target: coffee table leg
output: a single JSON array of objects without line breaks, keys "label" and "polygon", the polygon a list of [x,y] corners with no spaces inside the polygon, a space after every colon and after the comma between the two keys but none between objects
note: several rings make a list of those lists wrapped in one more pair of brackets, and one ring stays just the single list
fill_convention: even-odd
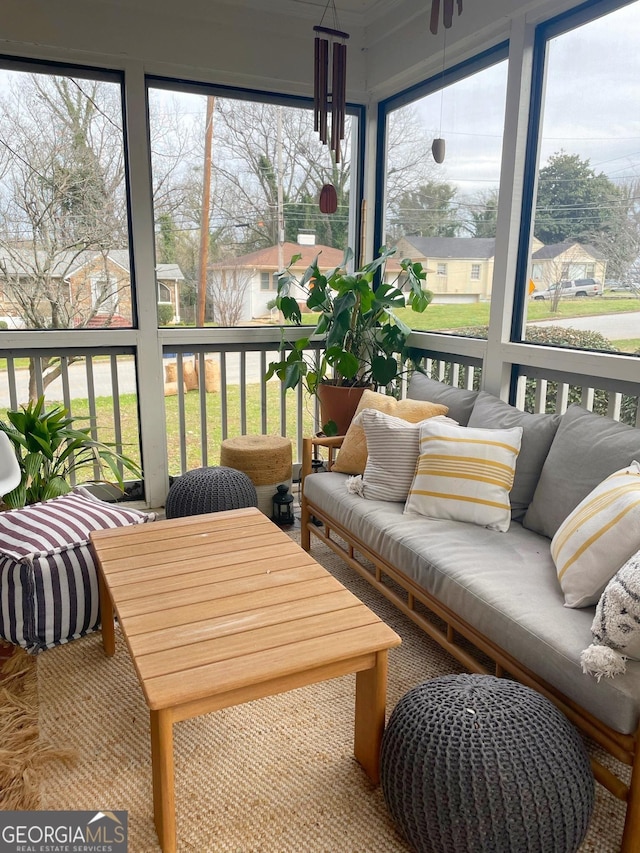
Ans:
[{"label": "coffee table leg", "polygon": [[113,656],[115,653],[115,641],[114,612],[113,605],[110,593],[102,575],[102,571],[98,569],[99,594],[101,626],[103,646],[106,656]]},{"label": "coffee table leg", "polygon": [[373,668],[356,672],[356,685],[354,752],[356,758],[374,784],[378,784],[380,777],[380,752],[385,723],[387,672],[388,651],[384,650],[376,653],[376,663]]},{"label": "coffee table leg", "polygon": [[174,790],[173,733],[171,714],[169,710],[152,711],[150,713],[154,814],[154,819],[158,837],[163,853],[176,853],[175,795]]}]

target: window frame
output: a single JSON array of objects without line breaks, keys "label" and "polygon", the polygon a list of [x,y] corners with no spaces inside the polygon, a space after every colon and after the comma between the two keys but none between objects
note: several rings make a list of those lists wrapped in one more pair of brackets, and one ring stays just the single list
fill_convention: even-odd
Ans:
[{"label": "window frame", "polygon": [[[635,0],[589,0],[581,5],[541,23],[536,27],[533,48],[531,84],[529,101],[528,126],[523,173],[523,186],[516,266],[515,288],[509,341],[522,344],[528,295],[528,274],[533,234],[543,110],[546,84],[547,47],[551,40],[637,1]],[[545,346],[539,343],[535,346]]]}]

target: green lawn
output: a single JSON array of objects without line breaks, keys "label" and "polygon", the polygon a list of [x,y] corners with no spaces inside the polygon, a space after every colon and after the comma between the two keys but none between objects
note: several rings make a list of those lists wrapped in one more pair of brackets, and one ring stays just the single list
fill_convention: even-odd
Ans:
[{"label": "green lawn", "polygon": [[[199,395],[197,390],[185,394],[185,419],[187,462],[187,470],[202,465]],[[219,393],[209,393],[207,397],[206,421],[207,425],[207,462],[210,466],[219,464],[222,430],[221,397]],[[122,422],[123,452],[139,462],[137,400],[134,394],[120,396]],[[181,470],[178,396],[165,397],[167,441],[170,474],[177,475]],[[259,383],[246,385],[246,425],[248,433],[262,434],[262,405]],[[241,407],[240,386],[228,385],[227,390],[227,437],[241,436]],[[272,382],[267,384],[267,433],[281,435],[280,408],[280,383]],[[98,434],[101,441],[113,442],[112,416],[113,410],[111,398],[101,397],[96,400]],[[285,434],[295,441],[297,436],[297,394],[288,391],[286,399],[287,425]],[[78,426],[85,426],[89,422],[81,420],[88,411],[88,401],[84,399],[73,400],[73,414],[78,420]],[[303,434],[310,435],[313,430],[313,406],[307,403],[303,408]],[[0,418],[5,419],[5,411],[0,411]]]},{"label": "green lawn", "polygon": [[[458,304],[431,304],[423,314],[414,312],[409,308],[398,310],[398,314],[408,325],[417,330],[434,331],[452,330],[470,327],[488,325],[489,319],[490,303],[486,302]],[[595,316],[603,314],[636,312],[640,310],[640,300],[636,298],[619,298],[604,297],[600,298],[573,299],[561,301],[555,313],[551,311],[549,302],[530,300],[527,307],[527,320],[534,321],[552,319],[564,319],[583,316]],[[314,314],[302,314],[302,320],[305,325],[314,325],[317,319]]]}]

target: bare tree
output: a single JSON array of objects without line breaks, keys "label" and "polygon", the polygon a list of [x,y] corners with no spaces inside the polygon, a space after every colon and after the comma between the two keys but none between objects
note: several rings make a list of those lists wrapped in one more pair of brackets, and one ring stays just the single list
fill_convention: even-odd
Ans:
[{"label": "bare tree", "polygon": [[239,324],[246,314],[246,298],[251,286],[252,272],[244,267],[234,264],[232,258],[222,262],[211,276],[209,286],[209,294],[214,320],[222,326],[234,326]]},{"label": "bare tree", "polygon": [[[117,87],[101,82],[67,77],[17,73],[11,79],[10,90],[0,103],[3,138],[0,160],[2,207],[0,211],[0,268],[4,281],[4,297],[30,329],[86,327],[98,312],[110,312],[125,281],[115,281],[105,268],[109,251],[127,247],[127,223],[124,184],[123,140]],[[70,276],[91,258],[94,286],[82,297],[73,289]],[[43,359],[45,388],[59,373],[59,366],[54,359]],[[32,360],[30,380],[31,395],[35,395],[35,365]]]}]

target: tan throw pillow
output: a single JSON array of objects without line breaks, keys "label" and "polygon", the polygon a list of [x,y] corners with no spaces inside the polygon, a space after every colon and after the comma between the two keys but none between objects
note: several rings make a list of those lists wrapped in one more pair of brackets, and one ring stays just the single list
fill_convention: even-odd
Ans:
[{"label": "tan throw pillow", "polygon": [[346,434],[332,471],[355,475],[364,473],[367,461],[367,450],[366,437],[363,427],[359,424],[354,423],[356,416],[366,409],[373,409],[412,423],[417,423],[428,418],[439,415],[446,415],[448,410],[446,406],[429,402],[410,399],[397,400],[393,397],[366,389],[363,394],[356,411],[354,418]]}]

